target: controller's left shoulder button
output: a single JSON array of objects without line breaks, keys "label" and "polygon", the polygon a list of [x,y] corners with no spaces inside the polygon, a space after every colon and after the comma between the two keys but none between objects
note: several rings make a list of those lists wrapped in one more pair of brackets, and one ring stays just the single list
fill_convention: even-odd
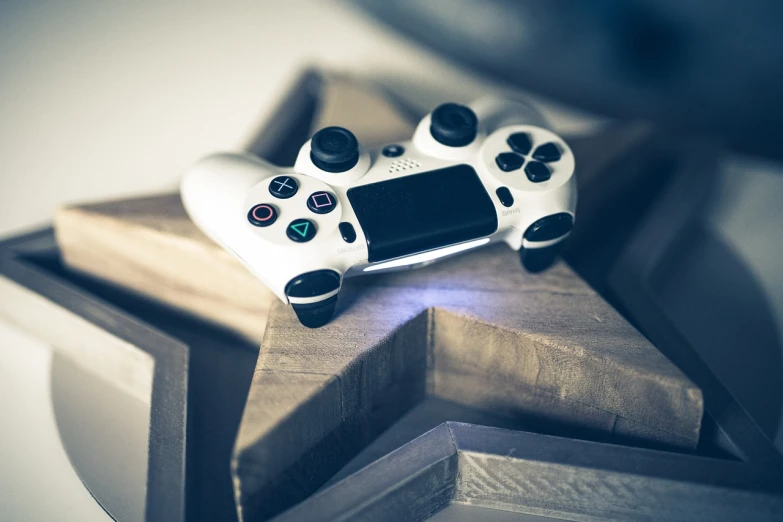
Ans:
[{"label": "controller's left shoulder button", "polygon": [[549,241],[562,236],[571,231],[573,227],[573,217],[567,213],[558,213],[540,219],[529,226],[524,235],[525,240],[536,242],[541,241]]}]

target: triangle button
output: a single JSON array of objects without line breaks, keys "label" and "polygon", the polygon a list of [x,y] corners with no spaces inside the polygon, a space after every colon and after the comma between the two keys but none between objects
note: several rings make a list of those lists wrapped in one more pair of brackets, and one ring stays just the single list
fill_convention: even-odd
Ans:
[{"label": "triangle button", "polygon": [[297,219],[290,223],[287,229],[287,237],[293,241],[298,242],[306,242],[311,240],[316,234],[316,229],[315,225],[312,221],[305,219]]}]

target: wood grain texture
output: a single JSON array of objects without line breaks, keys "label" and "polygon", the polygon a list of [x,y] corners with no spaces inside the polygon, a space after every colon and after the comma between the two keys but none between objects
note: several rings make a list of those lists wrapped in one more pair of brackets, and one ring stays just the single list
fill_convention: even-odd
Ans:
[{"label": "wood grain texture", "polygon": [[[584,437],[693,448],[698,440],[703,407],[701,392],[562,262],[546,273],[532,276],[521,269],[516,253],[501,245],[447,260],[425,269],[345,280],[333,322],[315,331],[301,326],[290,309],[278,302],[272,307],[235,449],[234,469],[237,500],[250,520],[266,517],[305,498],[398,417],[401,412],[383,406],[390,400],[410,406],[427,394],[542,426],[558,425],[560,430]],[[326,440],[344,451],[320,456],[311,450]],[[302,476],[291,472],[303,457],[310,465]]]},{"label": "wood grain texture", "polygon": [[[318,521],[371,521],[422,520],[424,515],[454,504],[497,510],[503,512],[584,521],[614,520],[631,521],[777,521],[783,511],[782,485],[779,478],[742,462],[639,449],[459,423],[448,422],[443,424],[322,491],[278,517],[275,522],[299,520]],[[447,462],[455,460],[457,469],[446,473],[434,473],[432,462]],[[399,502],[406,494],[419,509],[413,517]],[[415,482],[417,477],[428,477],[428,483]]]},{"label": "wood grain texture", "polygon": [[[276,522],[314,520],[313,515],[320,520],[338,521],[343,520],[366,520],[370,521],[393,520],[419,521],[426,520],[449,504],[456,493],[458,465],[456,450],[447,424],[443,424],[417,440],[418,444],[407,444],[393,453],[396,466],[366,468],[361,475],[352,475],[339,483],[340,501],[334,503],[334,497],[328,494],[315,497],[300,509],[293,509],[276,519]],[[383,495],[383,501],[378,503],[380,491]]]},{"label": "wood grain texture", "polygon": [[[178,194],[161,194],[137,198],[64,207],[55,214],[55,230],[64,261],[70,268],[117,284],[237,332],[260,344],[273,294],[237,261],[202,234],[188,218]],[[317,83],[319,100],[311,127],[312,131],[331,124],[349,127],[364,145],[371,146],[410,138],[415,124],[368,83],[336,75],[326,75]],[[263,144],[255,143],[248,146],[258,153],[264,154],[263,145],[273,147],[279,139],[268,137]],[[279,119],[286,114],[284,110],[274,116]],[[302,116],[292,108],[294,117]],[[314,88],[311,80],[306,87]]]},{"label": "wood grain texture", "polygon": [[[91,375],[116,387],[122,394],[149,405],[149,440],[145,505],[141,509],[146,520],[185,521],[186,500],[185,481],[189,347],[178,340],[160,332],[31,260],[56,259],[57,248],[51,229],[0,242],[0,317],[36,335],[59,352],[57,357]],[[135,508],[124,504],[113,495],[109,496],[100,474],[94,474],[89,462],[80,477],[91,492],[113,517]],[[120,428],[129,420],[114,408],[109,415]],[[97,433],[96,445],[106,442],[105,452],[116,451],[116,440],[102,441]],[[57,407],[62,396],[53,403],[55,416],[62,414]],[[101,450],[86,453],[94,458]],[[72,460],[78,469],[79,461]]]},{"label": "wood grain texture", "polygon": [[702,520],[707,521],[760,520],[776,520],[783,511],[780,476],[767,473],[746,463],[645,450],[453,423],[449,423],[459,462],[458,484],[454,501],[498,509],[578,520]]},{"label": "wood grain texture", "polygon": [[[345,281],[334,322],[318,330],[303,329],[293,314],[239,264],[200,233],[187,218],[176,194],[71,207],[56,215],[57,236],[66,263],[72,268],[118,283],[263,343],[236,444],[232,470],[237,503],[244,521],[272,516],[312,493],[380,433],[429,395],[516,420],[542,430],[579,436],[691,448],[697,444],[703,405],[700,391],[563,263],[541,275],[524,274],[516,254],[503,246],[485,249],[417,271],[364,277]],[[392,141],[411,135],[412,124],[394,112],[386,100],[363,87],[328,84],[314,125],[340,124],[350,126],[364,143]],[[638,127],[610,127],[597,135],[570,142],[579,159],[579,176],[599,181],[602,169],[613,159],[643,145],[648,131]],[[580,213],[589,214],[593,209],[580,207]],[[580,182],[580,192],[591,187]]]}]

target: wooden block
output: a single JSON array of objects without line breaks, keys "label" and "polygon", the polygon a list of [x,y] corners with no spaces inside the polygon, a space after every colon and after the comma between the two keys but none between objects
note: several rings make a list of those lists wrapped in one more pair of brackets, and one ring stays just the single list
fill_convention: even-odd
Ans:
[{"label": "wooden block", "polygon": [[[115,283],[239,333],[256,343],[260,343],[273,294],[237,261],[203,235],[188,218],[177,193],[65,207],[55,214],[56,237],[65,262],[70,268]],[[308,93],[319,100],[310,130],[330,125],[341,125],[350,128],[362,143],[371,146],[410,138],[415,124],[368,83],[337,76],[327,76],[314,80],[312,71],[303,76],[299,89],[318,89],[319,93]],[[275,126],[285,128],[279,132],[267,132],[247,148],[267,157],[275,155],[287,129],[285,117],[302,118],[297,109],[306,104],[305,100],[287,101],[273,117]]]},{"label": "wooden block", "polygon": [[[265,518],[305,498],[402,414],[386,405],[389,400],[411,405],[429,395],[513,418],[526,419],[556,432],[583,437],[692,448],[697,444],[703,408],[701,392],[628,323],[563,263],[538,276],[522,271],[517,254],[501,244],[436,264],[426,269],[345,280],[334,321],[316,331],[300,326],[292,310],[280,303],[273,304],[235,448],[233,468],[237,499],[248,519]],[[327,443],[335,452],[313,450]],[[284,447],[281,440],[298,441]],[[297,463],[308,460],[306,471]],[[286,385],[270,385],[271,378]]]},{"label": "wooden block", "polygon": [[[303,329],[293,314],[240,265],[200,233],[187,218],[177,195],[160,196],[65,208],[56,215],[57,236],[66,263],[74,269],[121,284],[263,343],[236,445],[232,468],[237,504],[245,521],[274,514],[311,494],[381,432],[427,397],[436,397],[511,419],[520,419],[537,429],[586,437],[690,448],[697,444],[703,407],[700,391],[563,263],[543,275],[525,275],[514,252],[500,245],[416,271],[347,280],[340,297],[338,315],[332,323],[319,330]],[[394,141],[412,134],[412,123],[393,112],[386,100],[360,88],[363,95],[335,83],[315,120],[317,125],[348,124],[364,143]],[[579,176],[600,181],[600,171],[615,158],[643,145],[647,135],[636,128],[613,127],[596,136],[570,142],[580,161]],[[386,111],[387,133],[363,134],[362,125],[376,133],[382,112]],[[359,99],[365,110],[347,110]],[[594,210],[580,205],[580,214]],[[357,121],[347,118],[364,113]]]},{"label": "wooden block", "polygon": [[[56,433],[72,467],[91,494],[114,520],[148,520],[185,521],[186,508],[186,454],[191,442],[187,440],[190,363],[192,353],[189,346],[128,314],[53,270],[56,265],[57,249],[51,230],[44,230],[0,242],[0,318],[28,332],[54,349],[44,394],[51,395],[50,411],[36,412],[48,420],[30,430],[30,437],[41,442]],[[4,396],[4,400],[20,400],[15,396]],[[50,429],[52,434],[38,433]]]},{"label": "wooden block", "polygon": [[[178,194],[163,194],[100,203],[69,206],[59,209],[55,216],[55,233],[64,261],[70,268],[117,284],[239,333],[254,342],[261,343],[270,306],[275,296],[238,262],[200,232],[188,218]],[[392,142],[412,133],[413,125],[400,114],[395,115],[392,106],[376,92],[355,82],[336,78],[325,82],[322,111],[316,115],[315,128],[333,124],[350,125],[366,143]],[[602,204],[594,185],[600,185],[600,172],[617,157],[626,156],[633,150],[642,150],[650,132],[642,126],[610,127],[600,135],[572,141],[572,149],[580,159],[579,176],[594,183],[580,181],[580,194],[588,193],[587,203],[580,203],[580,215],[590,216]],[[383,116],[372,125],[364,124],[352,117],[350,107],[355,107],[359,114]],[[253,145],[260,152],[278,144],[278,139],[269,137]],[[574,234],[576,243],[582,241],[578,226]]]},{"label": "wooden block", "polygon": [[453,520],[431,516],[441,510],[459,506],[471,506],[472,517],[458,520],[545,520],[700,521],[759,521],[778,520],[783,506],[779,477],[742,462],[714,459],[595,443],[459,423],[446,422],[277,517],[276,522],[313,521],[342,521]]}]

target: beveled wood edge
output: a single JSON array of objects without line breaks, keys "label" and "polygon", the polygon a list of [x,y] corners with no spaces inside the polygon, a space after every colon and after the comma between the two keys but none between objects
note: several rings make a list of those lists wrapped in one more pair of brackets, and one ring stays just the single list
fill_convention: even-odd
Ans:
[{"label": "beveled wood edge", "polygon": [[[150,415],[147,486],[145,512],[145,520],[185,521],[185,483],[188,373],[189,349],[187,345],[163,333],[71,283],[47,272],[24,258],[30,255],[51,253],[57,249],[52,228],[45,229],[0,241],[0,276],[45,299],[54,307],[61,309],[130,344],[152,357],[154,361]],[[46,326],[46,317],[36,317],[42,328]],[[29,294],[20,292],[18,300],[29,299]]]},{"label": "beveled wood edge", "polygon": [[[516,512],[553,516],[575,517],[579,520],[600,520],[607,514],[599,508],[605,494],[600,484],[603,479],[594,477],[596,471],[610,478],[636,477],[643,482],[674,483],[686,488],[696,488],[700,497],[690,505],[680,505],[683,517],[667,517],[661,520],[692,520],[706,500],[710,505],[721,506],[727,491],[739,492],[739,498],[733,498],[727,521],[741,511],[750,520],[764,520],[766,509],[783,510],[783,485],[778,476],[737,461],[681,454],[452,422],[446,422],[308,499],[275,518],[274,522],[307,521],[365,520],[372,512],[375,521],[398,520],[397,499],[403,496],[403,490],[412,486],[414,478],[425,476],[434,481],[455,481],[452,489],[441,483],[439,491],[448,490],[452,495],[446,503],[441,494],[416,513],[422,520],[454,501],[498,509],[511,508]],[[499,459],[523,476],[535,467],[545,466],[554,474],[565,473],[585,483],[577,492],[582,510],[576,511],[572,501],[553,495],[544,500],[545,510],[523,503],[510,506],[507,498],[493,502],[494,489],[486,493],[489,498],[479,498],[465,493],[465,483],[472,480],[461,458],[475,456],[484,459]],[[640,511],[653,511],[668,499],[652,493],[646,496],[633,496]],[[438,474],[434,466],[448,459],[457,459],[456,473]],[[648,520],[647,514],[640,513],[638,520]],[[415,493],[421,496],[429,494],[426,489]],[[493,470],[494,474],[502,475],[502,471]]]},{"label": "beveled wood edge", "polygon": [[[273,519],[275,522],[314,521],[335,521],[363,517],[369,519],[367,515],[388,499],[392,502],[403,496],[403,490],[418,478],[425,478],[434,482],[442,488],[440,494],[430,499],[416,511],[408,513],[413,520],[424,520],[450,503],[456,492],[457,468],[457,451],[448,423],[444,423],[330,487],[313,495],[308,499]],[[384,507],[379,511],[386,512],[373,520],[384,520],[401,519],[398,512],[391,513]]]}]

